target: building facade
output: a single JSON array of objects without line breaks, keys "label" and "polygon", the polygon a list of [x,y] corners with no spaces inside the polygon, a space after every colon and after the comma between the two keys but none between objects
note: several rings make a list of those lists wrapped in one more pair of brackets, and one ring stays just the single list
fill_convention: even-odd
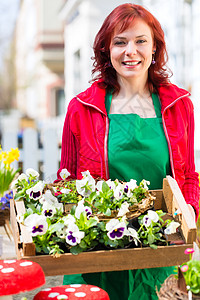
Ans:
[{"label": "building facade", "polygon": [[16,26],[16,65],[17,87],[17,96],[16,94],[17,105],[22,115],[38,120],[43,120],[50,117],[55,117],[64,113],[65,102],[64,89],[64,38],[63,34],[64,30],[62,21],[58,17],[60,8],[63,4],[63,0],[22,0]]}]

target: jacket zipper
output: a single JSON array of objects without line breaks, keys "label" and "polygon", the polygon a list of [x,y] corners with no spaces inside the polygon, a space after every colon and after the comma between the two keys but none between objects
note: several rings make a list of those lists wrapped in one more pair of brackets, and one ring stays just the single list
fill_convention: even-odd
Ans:
[{"label": "jacket zipper", "polygon": [[180,99],[186,97],[190,95],[190,93],[187,94],[182,96],[181,96],[176,99],[166,107],[165,108],[163,111],[162,118],[163,126],[165,134],[169,148],[170,160],[172,172],[172,174],[175,180],[175,175],[174,164],[173,160],[172,151],[171,145],[168,134],[166,127],[165,121],[164,118],[164,114],[167,109],[171,107]]},{"label": "jacket zipper", "polygon": [[108,159],[107,142],[108,138],[109,124],[108,118],[106,114],[104,112],[94,105],[87,103],[86,103],[80,99],[81,98],[76,97],[77,100],[83,104],[94,108],[96,109],[104,115],[105,115],[106,119],[106,126],[104,142],[104,161],[105,165],[106,179],[109,179],[108,164]]}]

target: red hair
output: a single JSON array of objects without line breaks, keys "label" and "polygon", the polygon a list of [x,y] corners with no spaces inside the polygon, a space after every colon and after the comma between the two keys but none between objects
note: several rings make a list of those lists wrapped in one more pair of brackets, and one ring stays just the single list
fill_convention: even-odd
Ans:
[{"label": "red hair", "polygon": [[114,68],[112,67],[110,59],[110,45],[112,37],[116,28],[118,29],[120,33],[122,32],[132,25],[134,21],[139,18],[146,22],[151,29],[155,48],[156,48],[155,59],[156,63],[150,66],[148,72],[148,80],[149,88],[151,92],[155,91],[160,84],[165,84],[169,82],[169,78],[172,73],[166,66],[168,58],[164,36],[164,33],[159,22],[150,12],[140,5],[136,5],[127,3],[120,5],[113,10],[106,18],[102,26],[96,36],[93,47],[94,51],[94,60],[92,74],[97,73],[99,74],[94,78],[94,81],[100,79],[99,86],[103,88],[107,88],[111,90],[115,93],[118,93],[120,89],[119,84],[117,80],[117,74]]}]

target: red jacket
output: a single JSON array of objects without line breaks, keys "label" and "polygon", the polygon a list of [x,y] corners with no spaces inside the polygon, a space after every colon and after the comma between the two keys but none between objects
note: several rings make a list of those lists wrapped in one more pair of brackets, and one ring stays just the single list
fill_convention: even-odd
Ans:
[{"label": "red jacket", "polygon": [[[109,179],[108,160],[107,145],[109,126],[108,116],[105,107],[105,90],[98,87],[97,81],[85,91],[73,98],[69,104],[63,130],[61,162],[58,172],[58,179],[61,179],[59,173],[63,168],[67,168],[70,173],[72,178],[82,178],[81,172],[89,170],[93,177],[101,177],[105,179]],[[199,186],[198,173],[195,172],[194,155],[194,122],[193,105],[189,97],[190,93],[171,84],[160,86],[158,92],[161,103],[161,110],[164,130],[168,144],[171,164],[172,174],[178,183],[187,202],[195,208],[197,217],[199,212]]]}]

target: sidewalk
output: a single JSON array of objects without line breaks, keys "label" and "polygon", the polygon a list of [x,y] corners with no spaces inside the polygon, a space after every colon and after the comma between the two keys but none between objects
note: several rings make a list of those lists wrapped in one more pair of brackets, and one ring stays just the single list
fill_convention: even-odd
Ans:
[{"label": "sidewalk", "polygon": [[[7,259],[16,259],[16,255],[13,237],[12,236],[12,240],[10,240],[5,231],[3,226],[0,226],[0,260]],[[32,291],[15,295],[13,297],[14,300],[21,300],[23,296],[27,298],[27,300],[32,300],[34,296],[35,295],[41,290],[45,289],[44,288],[62,285],[63,280],[63,276],[48,276],[50,277],[46,277],[46,284],[40,288],[36,289]]]},{"label": "sidewalk", "polygon": [[0,226],[0,259],[11,259],[16,258],[16,254],[15,249],[13,237],[12,240],[10,240],[5,231],[4,227],[2,226]]}]

